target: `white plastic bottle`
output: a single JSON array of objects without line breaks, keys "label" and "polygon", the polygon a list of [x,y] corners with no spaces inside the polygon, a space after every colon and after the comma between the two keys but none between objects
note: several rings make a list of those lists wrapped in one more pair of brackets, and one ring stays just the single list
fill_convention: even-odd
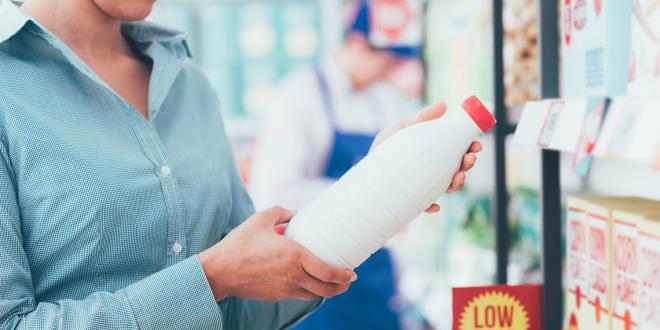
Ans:
[{"label": "white plastic bottle", "polygon": [[461,104],[464,111],[450,111],[440,118],[417,124],[401,130],[387,139],[343,176],[326,191],[297,214],[290,222],[285,233],[287,237],[300,243],[325,261],[337,267],[352,269],[364,262],[369,256],[385,244],[387,240],[437,200],[448,187],[472,141],[481,134],[485,133],[495,125],[495,119],[477,98],[472,95]]}]

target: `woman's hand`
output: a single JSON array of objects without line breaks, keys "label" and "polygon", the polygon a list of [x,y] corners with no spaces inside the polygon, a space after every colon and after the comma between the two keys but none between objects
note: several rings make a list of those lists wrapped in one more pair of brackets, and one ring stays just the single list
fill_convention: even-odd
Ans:
[{"label": "woman's hand", "polygon": [[324,262],[301,245],[276,233],[273,227],[286,223],[293,217],[294,213],[279,207],[272,207],[249,218],[214,246],[200,253],[199,258],[216,300],[219,301],[229,296],[273,302],[288,298],[296,298],[310,301],[322,296],[328,298],[344,292],[349,288],[350,283],[357,278],[353,271],[334,267]]},{"label": "woman's hand", "polygon": [[[373,143],[371,149],[375,148],[387,138],[403,128],[423,122],[439,118],[446,112],[446,106],[443,102],[428,106],[413,116],[405,119],[396,125],[385,130],[378,134]],[[472,168],[476,162],[477,158],[476,154],[482,150],[482,144],[476,141],[472,143],[463,159],[460,169],[453,177],[452,182],[446,192],[454,192],[460,190],[464,184],[466,176],[466,172]],[[425,211],[429,213],[434,213],[440,210],[439,204],[433,204]]]}]

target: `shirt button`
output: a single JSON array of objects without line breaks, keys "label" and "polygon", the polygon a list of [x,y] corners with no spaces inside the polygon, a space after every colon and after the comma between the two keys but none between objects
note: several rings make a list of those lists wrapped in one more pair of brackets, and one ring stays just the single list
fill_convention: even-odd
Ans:
[{"label": "shirt button", "polygon": [[162,176],[164,177],[168,177],[171,173],[171,168],[168,166],[166,165],[162,165],[160,171]]},{"label": "shirt button", "polygon": [[173,245],[172,249],[175,254],[177,254],[181,252],[182,248],[182,246],[177,242]]}]

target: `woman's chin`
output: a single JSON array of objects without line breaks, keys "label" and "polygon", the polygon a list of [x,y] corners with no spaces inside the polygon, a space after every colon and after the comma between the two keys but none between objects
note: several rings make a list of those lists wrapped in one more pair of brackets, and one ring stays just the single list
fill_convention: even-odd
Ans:
[{"label": "woman's chin", "polygon": [[97,5],[106,15],[124,21],[134,21],[143,20],[151,14],[155,0],[95,0]]},{"label": "woman's chin", "polygon": [[131,8],[123,13],[122,17],[117,17],[124,21],[134,21],[143,20],[148,17],[151,13],[153,8],[153,4],[146,4],[148,3],[142,4],[140,3]]}]

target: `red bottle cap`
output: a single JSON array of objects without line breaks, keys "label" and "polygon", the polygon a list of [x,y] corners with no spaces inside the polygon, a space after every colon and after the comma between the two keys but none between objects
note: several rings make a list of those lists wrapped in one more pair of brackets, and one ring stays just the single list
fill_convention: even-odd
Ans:
[{"label": "red bottle cap", "polygon": [[462,106],[466,112],[473,120],[477,125],[483,133],[487,133],[496,123],[496,121],[494,117],[476,96],[471,96],[463,101]]}]

